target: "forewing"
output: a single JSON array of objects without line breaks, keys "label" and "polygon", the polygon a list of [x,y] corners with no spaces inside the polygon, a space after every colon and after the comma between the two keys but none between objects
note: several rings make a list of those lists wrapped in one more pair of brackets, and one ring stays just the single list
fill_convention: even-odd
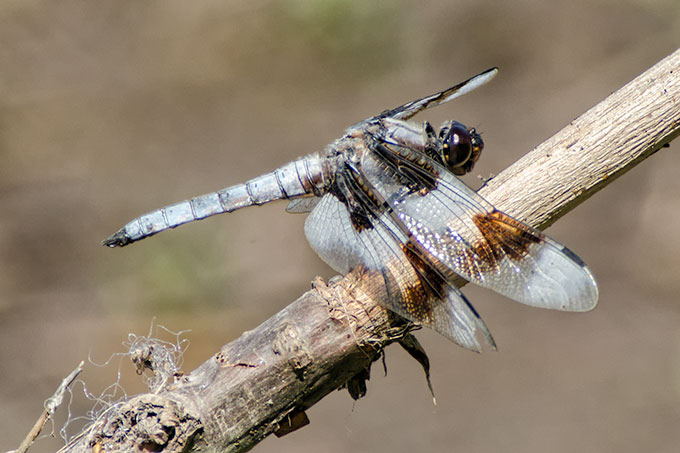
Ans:
[{"label": "forewing", "polygon": [[498,74],[498,68],[492,68],[475,76],[448,89],[417,100],[405,104],[390,110],[384,112],[378,117],[389,117],[402,120],[406,120],[414,116],[418,113],[424,110],[450,101],[456,98],[464,95],[488,82]]},{"label": "forewing", "polygon": [[498,211],[489,203],[440,165],[426,157],[428,172],[426,182],[436,181],[435,185],[421,190],[412,190],[418,183],[418,174],[411,171],[400,176],[411,180],[413,186],[408,190],[384,168],[384,163],[372,155],[364,159],[363,168],[373,184],[393,209],[401,224],[425,250],[453,272],[472,282],[491,289],[521,303],[533,306],[571,311],[586,311],[595,307],[598,296],[597,285],[588,267],[570,250],[538,231]]},{"label": "forewing", "polygon": [[463,347],[477,351],[481,349],[476,333],[480,332],[488,345],[495,346],[487,327],[459,290],[432,271],[428,263],[407,247],[408,238],[386,213],[373,219],[372,224],[359,228],[353,223],[346,205],[333,194],[325,194],[305,222],[305,233],[311,246],[325,262],[342,275],[357,267],[372,275],[378,275],[384,284],[369,289],[370,296],[392,311],[411,321],[430,327]]}]

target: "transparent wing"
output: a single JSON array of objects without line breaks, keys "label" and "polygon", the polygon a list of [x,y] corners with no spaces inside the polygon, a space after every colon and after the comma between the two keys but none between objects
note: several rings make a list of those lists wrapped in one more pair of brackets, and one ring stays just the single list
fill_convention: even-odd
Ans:
[{"label": "transparent wing", "polygon": [[305,197],[291,200],[286,208],[286,212],[291,213],[307,213],[312,211],[320,201],[320,197]]},{"label": "transparent wing", "polygon": [[498,69],[494,67],[483,72],[469,79],[443,91],[431,95],[405,104],[390,110],[384,112],[376,117],[389,117],[402,120],[406,120],[414,116],[418,113],[424,110],[450,101],[458,97],[462,96],[479,87],[487,83],[498,74]]},{"label": "transparent wing", "polygon": [[387,214],[375,219],[371,226],[365,225],[360,231],[352,221],[347,206],[332,194],[325,194],[305,222],[305,233],[312,247],[324,261],[337,271],[344,274],[358,266],[368,273],[382,276],[383,285],[366,290],[385,307],[407,319],[431,328],[467,349],[480,351],[481,347],[476,334],[480,331],[486,343],[495,348],[495,344],[488,329],[477,313],[457,288],[434,273],[426,262],[409,252],[403,246],[409,240]]},{"label": "transparent wing", "polygon": [[[496,210],[493,206],[436,162],[424,156],[428,173],[422,177],[427,183],[420,182],[418,171],[387,171],[384,163],[373,155],[367,155],[361,165],[370,182],[391,207],[401,227],[411,235],[418,244],[449,269],[469,281],[491,289],[516,301],[533,306],[571,311],[586,311],[595,307],[598,297],[597,285],[590,270],[573,252],[544,234]],[[405,177],[413,183],[410,188],[403,184]],[[424,189],[413,190],[414,186]]]}]

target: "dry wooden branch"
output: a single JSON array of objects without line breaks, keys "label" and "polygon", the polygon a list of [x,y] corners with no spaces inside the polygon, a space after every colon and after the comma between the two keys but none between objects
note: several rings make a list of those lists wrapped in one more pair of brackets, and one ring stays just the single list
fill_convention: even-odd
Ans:
[{"label": "dry wooden branch", "polygon": [[[156,393],[140,395],[112,408],[62,452],[130,450],[145,448],[155,451],[246,451],[272,432],[282,434],[306,423],[303,411],[334,390],[346,385],[354,396],[361,396],[365,373],[387,345],[406,336],[409,328],[367,296],[376,282],[351,273],[343,279],[327,285],[318,279],[311,290],[260,326],[225,346],[197,369]],[[501,210],[535,227],[544,228],[622,174],[670,142],[680,132],[680,51],[676,51],[583,115],[492,180],[480,193]]]},{"label": "dry wooden branch", "polygon": [[84,361],[81,361],[77,367],[63,379],[61,383],[53,395],[45,403],[45,408],[31,430],[24,439],[17,450],[11,453],[24,453],[28,450],[40,433],[46,423],[54,414],[63,401],[64,394],[69,388],[77,377],[83,370]]}]

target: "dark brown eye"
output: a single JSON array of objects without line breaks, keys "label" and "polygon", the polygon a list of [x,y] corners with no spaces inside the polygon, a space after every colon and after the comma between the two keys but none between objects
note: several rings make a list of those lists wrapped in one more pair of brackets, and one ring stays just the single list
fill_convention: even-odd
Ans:
[{"label": "dark brown eye", "polygon": [[469,160],[472,155],[473,149],[473,140],[470,133],[463,124],[456,122],[452,122],[450,126],[441,131],[443,136],[442,151],[442,159],[444,164],[451,170],[463,166]]}]

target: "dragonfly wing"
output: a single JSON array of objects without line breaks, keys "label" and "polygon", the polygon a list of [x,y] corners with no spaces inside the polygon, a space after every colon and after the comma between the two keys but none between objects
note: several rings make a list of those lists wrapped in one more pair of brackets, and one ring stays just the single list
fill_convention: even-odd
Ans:
[{"label": "dragonfly wing", "polygon": [[[598,297],[597,285],[588,267],[570,250],[538,231],[497,210],[488,202],[436,162],[424,156],[428,172],[420,182],[418,172],[399,173],[385,171],[384,164],[373,155],[364,159],[363,168],[371,182],[389,204],[402,228],[429,254],[450,270],[469,281],[491,289],[516,301],[533,306],[571,311],[586,311],[595,307]],[[407,188],[397,177],[410,179],[411,189]],[[423,190],[413,190],[414,186]]]},{"label": "dragonfly wing", "polygon": [[332,194],[325,194],[305,222],[305,233],[312,247],[324,261],[337,271],[344,274],[357,267],[372,275],[381,275],[380,285],[366,289],[371,297],[375,298],[385,307],[411,321],[430,327],[465,348],[477,351],[482,349],[476,335],[480,332],[486,343],[494,347],[494,342],[488,329],[477,313],[457,288],[436,274],[427,262],[403,246],[409,240],[387,214],[375,217],[371,225],[364,224],[360,229],[353,221],[346,205]]},{"label": "dragonfly wing", "polygon": [[443,91],[431,95],[405,104],[382,113],[377,117],[389,117],[402,120],[407,120],[423,110],[448,102],[456,98],[464,95],[477,88],[487,83],[498,74],[498,68],[491,68],[469,79]]},{"label": "dragonfly wing", "polygon": [[291,213],[307,213],[312,211],[320,201],[320,197],[305,197],[291,200],[286,208],[286,212]]}]

